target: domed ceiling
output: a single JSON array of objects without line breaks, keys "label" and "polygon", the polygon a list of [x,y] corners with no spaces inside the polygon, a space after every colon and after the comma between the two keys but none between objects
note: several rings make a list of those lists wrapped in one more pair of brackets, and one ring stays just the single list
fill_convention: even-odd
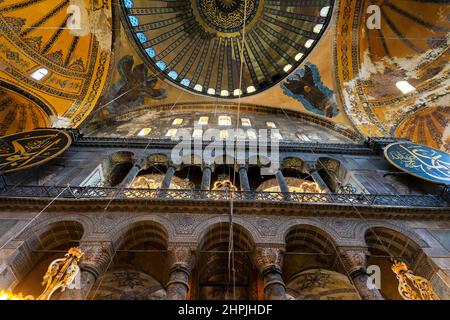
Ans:
[{"label": "domed ceiling", "polygon": [[[401,0],[351,0],[340,2],[335,44],[335,61],[338,84],[337,90],[346,113],[355,128],[365,136],[392,136],[403,137],[448,151],[450,100],[450,6],[448,1],[423,0],[419,1]],[[378,11],[379,27],[367,27],[367,20],[374,18],[373,4]]]},{"label": "domed ceiling", "polygon": [[19,132],[28,131],[37,128],[44,128],[50,125],[49,115],[53,113],[48,107],[39,103],[39,101],[33,101],[31,98],[27,97],[25,93],[19,93],[17,88],[13,90],[0,86],[0,136],[12,134]]},{"label": "domed ceiling", "polygon": [[170,1],[120,0],[123,6],[124,20],[138,50],[145,61],[172,82],[195,93],[226,98],[256,94],[278,83],[299,66],[316,44],[327,26],[331,17],[333,4],[333,0],[303,1],[246,0],[190,0]]},{"label": "domed ceiling", "polygon": [[[0,0],[0,85],[7,88],[3,101],[7,101],[10,96],[17,97],[24,92],[41,106],[47,106],[43,109],[36,107],[22,113],[18,110],[13,121],[5,121],[13,108],[13,104],[2,110],[1,116],[6,112],[3,125],[9,127],[2,130],[10,133],[16,130],[31,128],[38,125],[65,127],[77,127],[89,114],[97,103],[107,79],[111,52],[112,27],[111,18],[111,0],[98,1],[94,0]],[[44,109],[46,120],[36,121]],[[22,101],[14,104],[18,105],[30,105]],[[10,93],[11,89],[22,92]],[[17,102],[22,99],[12,99]]]}]

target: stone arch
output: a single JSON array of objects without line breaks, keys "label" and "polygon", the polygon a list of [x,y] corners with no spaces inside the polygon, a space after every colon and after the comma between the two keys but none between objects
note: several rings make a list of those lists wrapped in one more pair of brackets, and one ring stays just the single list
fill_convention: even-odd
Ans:
[{"label": "stone arch", "polygon": [[[285,243],[286,247],[285,262],[283,266],[283,274],[287,283],[293,282],[301,274],[310,270],[328,270],[325,272],[341,272],[338,262],[338,258],[336,244],[331,235],[318,226],[314,226],[310,224],[296,224],[287,229],[285,236]],[[323,273],[319,272],[320,276]]]},{"label": "stone arch", "polygon": [[336,244],[332,237],[325,231],[321,228],[314,226],[310,224],[296,224],[288,229],[285,236],[286,249],[289,250],[299,246],[306,246],[310,248],[315,251],[322,253],[334,253],[336,250]]},{"label": "stone arch", "polygon": [[34,296],[39,295],[43,289],[40,285],[42,278],[47,270],[49,263],[58,258],[62,258],[70,247],[78,246],[84,234],[84,230],[83,226],[80,222],[73,220],[62,220],[48,223],[48,221],[40,223],[39,228],[29,229],[19,237],[23,238],[23,242],[15,252],[11,259],[9,264],[17,280],[17,292],[27,292]]},{"label": "stone arch", "polygon": [[124,249],[128,249],[145,244],[146,243],[150,243],[154,246],[162,250],[166,250],[168,243],[168,235],[166,229],[160,224],[153,221],[143,220],[128,225],[122,234],[114,242],[114,247],[118,249],[120,248]]},{"label": "stone arch", "polygon": [[[324,181],[330,190],[334,192],[340,192],[342,188],[346,185],[349,179],[349,172],[343,163],[339,160],[335,158],[331,157],[319,157],[316,161],[316,168],[318,173]],[[345,193],[355,193],[350,191],[349,191]]]},{"label": "stone arch", "polygon": [[248,156],[248,164],[252,166],[265,167],[269,167],[272,161],[269,157],[261,155],[255,154]]},{"label": "stone arch", "polygon": [[[232,235],[233,243],[232,251],[230,251],[230,221],[222,221],[212,224],[210,224],[204,232],[198,245],[198,256],[196,270],[196,284],[197,298],[202,299],[225,299],[232,298],[247,299],[254,298],[252,287],[256,284],[252,262],[251,258],[255,245],[251,236],[250,232],[238,224],[233,224],[233,231]],[[229,268],[231,262],[233,267]]]},{"label": "stone arch", "polygon": [[195,150],[194,149],[194,153],[182,157],[181,160],[181,164],[182,166],[186,166],[195,165],[200,166],[203,164],[202,155],[201,151],[199,152]]},{"label": "stone arch", "polygon": [[30,237],[34,235],[39,235],[46,231],[49,225],[63,221],[70,223],[79,223],[83,231],[83,238],[87,237],[94,232],[94,223],[88,216],[82,215],[66,215],[62,216],[58,215],[58,216],[49,217],[43,219],[37,223],[25,229],[16,239],[26,241]]},{"label": "stone arch", "polygon": [[[215,224],[229,222],[229,216],[216,216],[216,217],[208,219],[196,226],[191,236],[197,241],[195,242],[200,243],[205,234],[206,234],[211,226]],[[236,225],[245,230],[249,233],[251,239],[252,239],[253,243],[257,243],[264,242],[255,226],[244,220],[239,217],[234,217],[233,222]]]},{"label": "stone arch", "polygon": [[311,219],[294,219],[286,222],[280,225],[277,232],[276,241],[280,243],[285,243],[286,237],[289,231],[293,228],[298,225],[304,225],[319,229],[323,231],[323,233],[327,234],[337,246],[340,245],[341,240],[339,235],[331,228],[320,221]]},{"label": "stone arch", "polygon": [[[142,300],[165,299],[166,293],[162,284],[168,281],[169,274],[167,250],[169,241],[169,233],[165,225],[154,219],[143,217],[137,219],[129,220],[117,227],[118,232],[113,238],[113,247],[115,251],[114,259],[111,265],[102,277],[101,285],[94,298],[95,299],[108,299],[111,295],[119,299],[137,299]],[[117,280],[117,276],[126,279],[137,279],[136,283],[128,282],[124,284]],[[149,265],[148,261],[153,261]]]},{"label": "stone arch", "polygon": [[[229,238],[229,233],[230,225],[229,221],[221,221],[209,225],[203,233],[198,245],[199,250],[214,246],[215,245],[220,242],[226,241],[227,242]],[[241,250],[246,250],[250,251],[253,250],[255,244],[252,236],[250,232],[245,228],[241,225],[237,223],[233,223],[233,228],[234,244]]]},{"label": "stone arch", "polygon": [[153,224],[156,228],[160,230],[160,234],[164,234],[166,237],[166,244],[174,241],[174,237],[176,233],[175,228],[171,222],[166,219],[162,217],[156,216],[149,216],[144,216],[128,219],[115,226],[111,231],[112,238],[112,242],[115,249],[121,244],[121,240],[125,237],[126,232],[128,231],[134,226],[141,224]]},{"label": "stone arch", "polygon": [[368,265],[376,265],[380,270],[382,279],[384,279],[381,283],[381,292],[385,299],[394,300],[402,299],[398,292],[398,281],[392,269],[393,260],[403,262],[417,275],[426,277],[429,281],[437,270],[435,265],[427,256],[423,251],[422,247],[410,237],[406,234],[385,226],[372,226],[365,229],[365,241],[368,248],[369,255],[367,258]]},{"label": "stone arch", "polygon": [[155,165],[168,166],[169,162],[169,158],[166,154],[162,153],[153,153],[149,155],[148,155],[146,159],[146,162],[143,169],[147,169],[150,167]]},{"label": "stone arch", "polygon": [[390,229],[394,231],[407,237],[417,244],[421,248],[428,248],[431,246],[417,234],[413,231],[393,224],[388,222],[368,221],[363,223],[358,224],[355,229],[355,238],[362,243],[366,243],[365,236],[368,230],[372,228],[383,228]]},{"label": "stone arch", "polygon": [[300,157],[296,155],[288,155],[281,160],[281,164],[283,169],[293,169],[302,172],[306,171],[305,170],[305,160]]},{"label": "stone arch", "polygon": [[102,184],[109,187],[113,187],[119,185],[127,175],[133,166],[135,159],[134,160],[135,153],[128,151],[120,151],[110,154],[102,163],[102,165],[104,180]]},{"label": "stone arch", "polygon": [[409,263],[413,263],[415,259],[421,251],[421,247],[413,240],[404,234],[392,229],[384,227],[371,227],[366,229],[365,236],[366,245],[371,249],[378,251],[383,251],[388,254],[392,255],[396,258],[405,259]]}]

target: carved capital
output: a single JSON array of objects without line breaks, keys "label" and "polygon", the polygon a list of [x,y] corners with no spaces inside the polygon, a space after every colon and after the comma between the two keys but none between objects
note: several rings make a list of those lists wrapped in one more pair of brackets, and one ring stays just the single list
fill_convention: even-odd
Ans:
[{"label": "carved capital", "polygon": [[94,242],[83,242],[79,245],[83,253],[83,257],[80,261],[80,268],[87,271],[92,273],[96,278],[107,270],[108,266],[111,262],[113,250],[112,247],[111,242],[107,241],[98,241]]},{"label": "carved capital", "polygon": [[283,261],[285,249],[281,247],[257,247],[253,255],[253,260],[255,265],[262,274],[263,274],[270,270],[274,270],[278,272],[281,272]]},{"label": "carved capital", "polygon": [[364,273],[367,266],[367,261],[366,257],[369,253],[366,248],[357,248],[353,247],[347,248],[342,246],[339,250],[341,259],[343,266],[347,273],[353,276],[359,273]]},{"label": "carved capital", "polygon": [[318,170],[317,163],[316,161],[308,161],[304,163],[305,167],[305,170],[311,172],[317,171]]},{"label": "carved capital", "polygon": [[169,259],[170,267],[172,271],[177,270],[183,270],[189,274],[195,265],[195,247],[187,245],[179,245],[171,244],[168,249],[168,255]]},{"label": "carved capital", "polygon": [[138,167],[140,169],[145,168],[147,160],[148,159],[142,158],[136,158],[134,161],[134,166]]}]

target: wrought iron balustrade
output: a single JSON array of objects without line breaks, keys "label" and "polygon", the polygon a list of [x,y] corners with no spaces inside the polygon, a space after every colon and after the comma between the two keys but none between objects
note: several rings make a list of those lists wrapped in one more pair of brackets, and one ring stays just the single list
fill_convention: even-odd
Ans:
[{"label": "wrought iron balustrade", "polygon": [[293,193],[271,192],[234,192],[214,190],[209,191],[205,190],[151,189],[124,189],[100,187],[38,186],[6,186],[0,189],[0,198],[38,198],[85,199],[126,199],[183,200],[191,201],[206,200],[227,201],[231,200],[238,201],[251,201],[273,203],[285,202],[289,203],[349,205],[378,206],[405,207],[450,207],[450,204],[444,197],[436,195],[401,195],[379,194],[339,194],[317,193]]}]

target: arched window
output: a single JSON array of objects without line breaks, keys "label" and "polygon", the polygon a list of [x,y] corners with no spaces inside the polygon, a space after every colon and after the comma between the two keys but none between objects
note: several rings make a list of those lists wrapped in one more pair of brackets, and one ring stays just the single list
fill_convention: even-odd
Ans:
[{"label": "arched window", "polygon": [[219,116],[219,126],[231,126],[231,117],[227,116]]},{"label": "arched window", "polygon": [[143,128],[145,129],[141,129],[138,134],[138,136],[147,136],[151,133],[152,129],[150,128]]}]

